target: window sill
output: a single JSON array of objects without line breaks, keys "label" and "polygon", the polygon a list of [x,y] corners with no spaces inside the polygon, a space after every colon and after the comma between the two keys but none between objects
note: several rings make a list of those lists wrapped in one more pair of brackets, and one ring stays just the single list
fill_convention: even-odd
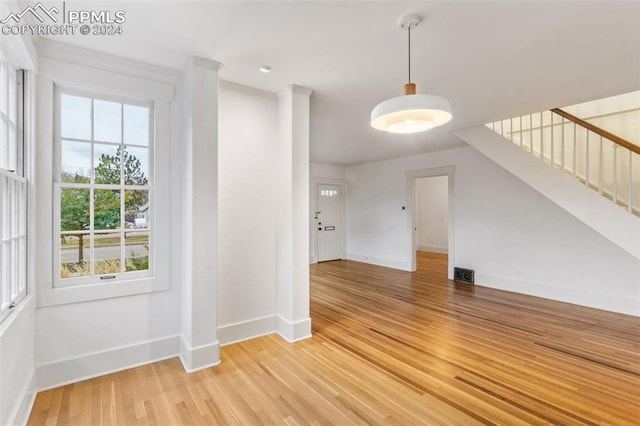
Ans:
[{"label": "window sill", "polygon": [[159,280],[153,277],[148,277],[139,279],[125,280],[114,282],[77,285],[78,286],[58,287],[54,288],[50,287],[43,289],[39,294],[37,306],[40,307],[52,306],[98,300],[142,294],[166,290],[170,287],[168,280]]},{"label": "window sill", "polygon": [[34,307],[34,303],[35,297],[31,294],[28,293],[24,298],[17,303],[16,307],[12,309],[10,313],[5,317],[0,325],[0,338],[4,335],[6,331],[10,329],[12,325],[17,318],[20,318],[21,314],[26,311],[33,311]]}]

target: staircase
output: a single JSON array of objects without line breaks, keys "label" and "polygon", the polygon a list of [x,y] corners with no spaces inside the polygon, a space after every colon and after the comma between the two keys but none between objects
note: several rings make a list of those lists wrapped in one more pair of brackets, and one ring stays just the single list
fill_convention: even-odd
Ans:
[{"label": "staircase", "polygon": [[561,109],[557,109],[522,116],[487,124],[487,126],[536,158],[564,173],[607,198],[615,204],[640,217],[640,147],[624,139],[575,116]]},{"label": "staircase", "polygon": [[513,174],[636,258],[640,260],[640,147],[559,109],[521,116],[484,125],[455,131],[454,134]]}]

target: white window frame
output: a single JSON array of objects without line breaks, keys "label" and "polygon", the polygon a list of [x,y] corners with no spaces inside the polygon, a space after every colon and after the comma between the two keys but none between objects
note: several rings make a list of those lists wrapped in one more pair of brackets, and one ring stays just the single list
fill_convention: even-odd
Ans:
[{"label": "white window frame", "polygon": [[[34,84],[37,95],[35,133],[38,138],[37,154],[33,158],[34,183],[31,190],[35,208],[30,212],[38,232],[33,235],[32,249],[35,284],[37,288],[36,307],[45,307],[147,294],[169,290],[178,279],[179,269],[173,269],[175,256],[183,255],[170,243],[173,238],[180,238],[180,230],[171,219],[173,189],[172,176],[180,171],[174,169],[172,159],[184,154],[171,141],[179,142],[174,115],[176,89],[181,82],[180,73],[126,59],[100,54],[63,45],[43,41],[39,46],[38,74]],[[60,87],[152,102],[154,106],[154,188],[153,244],[153,276],[140,278],[80,285],[54,287],[53,277],[57,267],[54,263],[55,236],[53,231],[54,217],[54,183],[56,156],[54,152],[55,142],[55,87]]]},{"label": "white window frame", "polygon": [[[83,89],[61,85],[55,85],[54,153],[55,159],[53,201],[53,285],[54,289],[59,288],[97,284],[104,285],[112,285],[119,282],[153,278],[155,269],[155,238],[154,234],[155,226],[149,223],[149,270],[124,272],[124,264],[121,265],[121,272],[68,278],[61,278],[60,274],[61,260],[61,228],[60,223],[61,199],[60,195],[63,188],[76,188],[89,189],[92,195],[95,189],[149,190],[149,206],[151,222],[154,216],[154,169],[154,148],[155,144],[154,129],[154,101],[125,96],[115,95],[97,90]],[[124,120],[121,121],[121,143],[107,143],[95,140],[93,133],[94,124],[93,107],[91,117],[91,125],[92,131],[91,140],[81,140],[85,143],[91,143],[91,158],[94,159],[93,150],[96,143],[124,147],[129,146],[148,149],[148,186],[125,185],[123,181],[119,184],[73,183],[64,183],[60,181],[62,166],[61,106],[61,95],[68,95],[92,99],[92,107],[94,100],[114,102],[124,105],[138,106],[148,108],[150,112],[148,124],[149,145],[126,144],[123,137]],[[121,262],[126,258],[126,249],[124,212],[121,207],[120,229],[114,229],[112,233],[120,233]],[[89,246],[90,258],[95,260],[94,251],[94,230],[92,225],[86,235],[91,236],[88,240]],[[93,211],[94,196],[90,196],[90,210]],[[63,138],[68,141],[74,138]],[[92,271],[95,266],[92,261]]]},{"label": "white window frame", "polygon": [[[6,102],[6,113],[0,110],[0,131],[5,130],[3,137],[7,143],[5,147],[0,146],[5,152],[0,153],[3,158],[13,157],[14,164],[4,164],[0,162],[0,321],[1,323],[27,294],[27,211],[28,183],[25,173],[24,154],[25,150],[24,129],[24,71],[16,69],[0,55],[0,73],[5,75],[0,81],[0,102]],[[5,165],[11,169],[3,168]]]}]

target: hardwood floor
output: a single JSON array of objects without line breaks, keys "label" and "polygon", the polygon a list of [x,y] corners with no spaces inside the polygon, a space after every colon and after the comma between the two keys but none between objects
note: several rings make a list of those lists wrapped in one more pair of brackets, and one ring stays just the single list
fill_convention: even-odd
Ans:
[{"label": "hardwood floor", "polygon": [[451,425],[496,424],[640,424],[640,318],[633,317],[485,288],[454,284],[446,280],[446,255],[418,253],[419,271],[413,274],[349,261],[329,262],[311,266],[311,310],[314,338],[290,345],[275,334],[222,348],[222,365],[192,374],[186,374],[176,358],[39,393],[28,424],[73,424],[90,425],[113,424],[433,424]]}]

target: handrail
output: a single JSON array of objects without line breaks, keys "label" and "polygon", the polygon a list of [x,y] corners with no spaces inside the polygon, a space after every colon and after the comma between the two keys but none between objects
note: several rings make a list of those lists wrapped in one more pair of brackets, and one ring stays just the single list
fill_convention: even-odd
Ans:
[{"label": "handrail", "polygon": [[599,135],[609,140],[617,145],[621,146],[635,153],[640,155],[640,146],[634,144],[620,137],[605,130],[579,118],[559,108],[553,108],[551,111]]}]

